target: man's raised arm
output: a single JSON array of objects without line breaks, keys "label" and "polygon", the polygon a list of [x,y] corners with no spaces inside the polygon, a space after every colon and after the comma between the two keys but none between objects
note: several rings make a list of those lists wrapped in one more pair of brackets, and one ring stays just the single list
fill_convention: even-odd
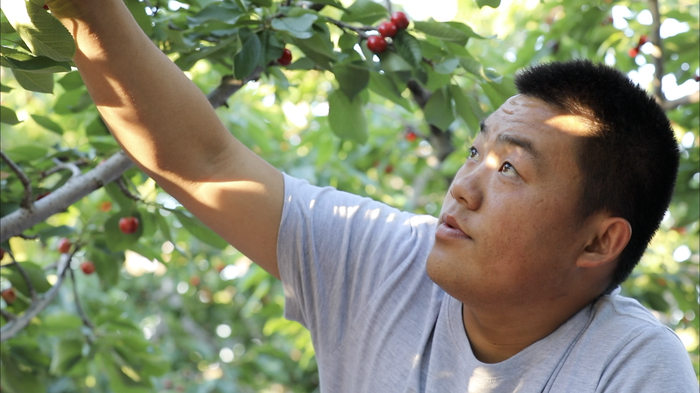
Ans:
[{"label": "man's raised arm", "polygon": [[206,97],[165,54],[160,51],[141,30],[122,0],[49,0],[47,4],[54,14],[68,29],[76,40],[77,50],[74,59],[93,100],[114,136],[136,164],[201,220],[235,247],[279,279],[276,257],[276,243],[283,198],[283,179],[281,173],[249,150],[232,136],[221,122]]}]

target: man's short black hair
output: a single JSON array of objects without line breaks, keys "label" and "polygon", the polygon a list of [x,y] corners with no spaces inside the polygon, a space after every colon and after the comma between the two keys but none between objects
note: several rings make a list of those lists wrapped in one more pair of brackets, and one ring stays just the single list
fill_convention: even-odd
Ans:
[{"label": "man's short black hair", "polygon": [[632,228],[631,240],[621,254],[608,291],[625,280],[641,258],[664,216],[672,197],[679,164],[679,149],[669,121],[660,105],[641,88],[633,83],[625,74],[613,68],[583,60],[535,65],[518,73],[515,79],[516,87],[521,94],[538,98],[564,113],[582,116],[590,122],[591,136],[582,137],[577,147],[577,162],[582,173],[582,191],[580,199],[580,212],[582,219],[596,212],[605,211],[628,220]]}]

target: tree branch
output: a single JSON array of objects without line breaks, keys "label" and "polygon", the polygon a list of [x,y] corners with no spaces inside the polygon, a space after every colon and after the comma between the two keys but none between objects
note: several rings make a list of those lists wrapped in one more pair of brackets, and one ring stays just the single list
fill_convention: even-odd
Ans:
[{"label": "tree branch", "polygon": [[56,297],[60,288],[64,281],[66,270],[70,269],[69,264],[74,253],[69,254],[61,254],[59,261],[58,278],[56,282],[50,290],[44,294],[38,297],[38,300],[32,303],[30,307],[20,316],[15,319],[8,321],[0,330],[0,342],[3,342],[14,337],[19,332],[29,324],[31,320],[49,305]]},{"label": "tree branch", "polygon": [[82,175],[73,177],[66,182],[63,186],[35,203],[33,209],[20,208],[0,219],[0,243],[7,241],[10,237],[17,236],[27,229],[45,220],[49,217],[64,210],[88,194],[119,177],[127,169],[134,165],[124,152],[118,152],[103,163],[92,170]]},{"label": "tree branch", "polygon": [[[440,162],[444,161],[454,150],[454,147],[452,143],[452,131],[448,129],[444,131],[429,123],[430,133],[428,140],[434,149],[437,157]],[[423,110],[432,94],[418,82],[414,80],[410,80],[407,85],[408,89],[410,90],[415,101],[419,106]]]},{"label": "tree branch", "polygon": [[241,80],[235,79],[231,74],[223,77],[219,86],[210,93],[207,97],[213,107],[217,108],[221,106],[229,106],[225,103],[229,97],[235,93],[247,83],[252,81],[256,81],[260,78],[263,68],[258,65],[249,76]]},{"label": "tree branch", "polygon": [[75,279],[75,275],[72,269],[68,269],[70,272],[71,277],[76,308],[78,313],[83,321],[83,324],[91,330],[94,330],[94,325],[89,318],[88,318],[81,305],[77,289],[77,284]]},{"label": "tree branch", "polygon": [[669,101],[665,100],[662,104],[662,108],[667,111],[674,109],[679,106],[692,104],[700,102],[700,91],[695,92],[690,94],[682,97],[675,100]]},{"label": "tree branch", "polygon": [[37,294],[32,282],[31,281],[29,276],[22,266],[16,261],[12,252],[9,250],[7,251],[13,261],[7,266],[12,266],[12,265],[16,266],[20,274],[23,278],[27,286],[32,302],[35,302],[37,299]]},{"label": "tree branch", "polygon": [[660,104],[663,106],[667,100],[662,90],[662,79],[664,75],[663,45],[660,36],[661,17],[659,9],[658,0],[649,0],[649,6],[653,19],[650,32],[650,40],[654,47],[654,49],[651,54],[654,60],[654,65],[655,69],[654,73],[654,77],[652,82],[654,95]]},{"label": "tree branch", "polygon": [[365,39],[369,36],[365,33],[368,31],[373,31],[377,29],[375,27],[367,26],[363,26],[359,27],[355,26],[349,24],[329,17],[326,17],[327,20],[333,24],[343,29],[351,30],[357,33],[361,38]]},{"label": "tree branch", "polygon": [[20,180],[24,187],[24,196],[20,205],[22,208],[31,210],[33,207],[33,194],[30,180],[18,165],[7,156],[4,152],[0,151],[0,156],[8,165],[13,170]]}]

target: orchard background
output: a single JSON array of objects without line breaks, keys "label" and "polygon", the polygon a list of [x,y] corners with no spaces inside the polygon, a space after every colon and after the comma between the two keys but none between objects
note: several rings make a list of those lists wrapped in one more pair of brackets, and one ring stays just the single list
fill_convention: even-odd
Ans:
[{"label": "orchard background", "polygon": [[[623,290],[647,306],[681,337],[698,371],[699,293],[699,140],[698,76],[700,72],[698,3],[691,0],[646,1],[452,0],[377,2],[366,0],[275,1],[271,0],[125,0],[143,30],[202,89],[234,136],[281,170],[319,185],[329,185],[420,213],[437,214],[450,180],[461,164],[480,121],[514,93],[512,77],[516,69],[542,61],[586,58],[616,66],[656,96],[671,118],[683,153],[675,196],[662,227]],[[205,227],[128,161],[107,131],[70,60],[75,48],[68,33],[43,6],[43,0],[2,1],[2,159],[0,168],[2,269],[0,380],[3,392],[310,392],[318,389],[317,367],[308,333],[298,324],[284,320],[282,285]],[[367,39],[394,11],[404,11],[410,21],[378,55],[367,49]],[[139,219],[134,233],[122,233],[119,222],[125,216]],[[284,47],[292,52],[292,62],[282,56]]]}]

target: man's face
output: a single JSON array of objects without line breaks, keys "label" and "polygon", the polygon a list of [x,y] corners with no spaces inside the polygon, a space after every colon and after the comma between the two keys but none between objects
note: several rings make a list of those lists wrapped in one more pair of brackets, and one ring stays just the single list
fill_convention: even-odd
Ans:
[{"label": "man's face", "polygon": [[576,268],[575,261],[586,246],[581,221],[576,213],[580,189],[581,175],[576,163],[575,140],[586,134],[587,128],[581,117],[570,115],[562,115],[539,99],[518,95],[510,99],[485,121],[482,131],[477,137],[462,168],[458,172],[445,199],[441,213],[434,246],[428,258],[427,271],[431,279],[451,295],[466,304],[535,304],[565,295]]}]

